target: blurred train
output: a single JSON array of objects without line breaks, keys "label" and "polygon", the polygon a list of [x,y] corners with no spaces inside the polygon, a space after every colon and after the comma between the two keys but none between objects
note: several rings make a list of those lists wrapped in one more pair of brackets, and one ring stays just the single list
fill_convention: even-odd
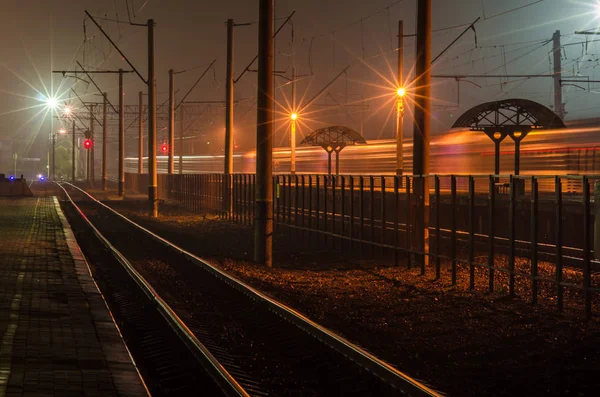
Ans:
[{"label": "blurred train", "polygon": [[[560,130],[534,130],[521,142],[520,159],[520,175],[562,175],[595,174],[600,171],[600,126],[591,128],[571,128]],[[492,174],[494,170],[494,143],[482,132],[463,130],[454,130],[432,137],[430,144],[430,174]],[[348,146],[340,153],[339,173],[347,175],[392,175],[395,171],[395,139],[370,140],[366,145]],[[296,149],[296,172],[302,174],[327,173],[328,154],[320,147],[301,146]],[[223,173],[224,155],[183,155],[183,173]],[[508,137],[501,144],[500,174],[514,174],[514,142]],[[234,154],[234,172],[239,173],[255,173],[256,151]],[[275,148],[273,152],[273,172],[280,174],[290,173],[290,148]],[[412,158],[412,141],[404,142],[404,174],[411,174]],[[128,157],[125,164],[126,172],[138,172],[138,157]],[[167,156],[158,156],[158,172],[165,173],[167,169]],[[175,156],[175,172],[179,173],[179,157]],[[332,171],[335,172],[335,156],[332,156]],[[144,158],[144,169],[146,169],[147,158]]]}]

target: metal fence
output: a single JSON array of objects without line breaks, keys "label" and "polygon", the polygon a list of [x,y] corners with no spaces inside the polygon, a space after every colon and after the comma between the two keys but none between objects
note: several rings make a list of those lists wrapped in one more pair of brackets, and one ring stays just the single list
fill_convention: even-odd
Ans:
[{"label": "metal fence", "polygon": [[[595,218],[592,209],[594,202],[590,189],[600,176],[460,176],[452,175],[412,176],[278,175],[274,177],[273,202],[273,217],[276,228],[285,227],[302,249],[337,249],[365,257],[383,258],[408,267],[420,267],[422,275],[431,270],[440,279],[443,270],[448,273],[452,284],[468,279],[469,287],[473,288],[485,278],[485,289],[496,291],[498,274],[506,281],[509,296],[515,295],[516,281],[525,282],[532,302],[537,302],[541,285],[551,288],[559,310],[563,310],[565,290],[571,291],[583,305],[587,318],[591,316],[593,303],[597,305],[600,289],[595,281],[600,265],[594,258],[593,246]],[[159,198],[175,202],[190,212],[217,215],[222,218],[250,225],[254,222],[255,174],[235,174],[228,177],[222,174],[159,174]],[[126,190],[147,192],[147,175],[126,174]],[[426,229],[417,223],[419,208],[425,212]],[[231,204],[225,191],[231,189]],[[426,230],[422,237],[416,233],[420,230]],[[429,260],[418,260],[424,256]]]}]

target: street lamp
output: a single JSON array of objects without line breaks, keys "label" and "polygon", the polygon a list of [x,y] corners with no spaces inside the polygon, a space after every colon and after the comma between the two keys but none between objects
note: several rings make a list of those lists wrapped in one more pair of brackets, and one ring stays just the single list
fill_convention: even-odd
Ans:
[{"label": "street lamp", "polygon": [[399,87],[396,92],[397,96],[396,105],[396,175],[402,176],[403,172],[403,118],[404,112],[403,99],[406,94],[406,89],[403,87]]},{"label": "street lamp", "polygon": [[45,99],[46,105],[46,106],[51,109],[56,109],[58,106],[58,99],[54,97],[49,97]]},{"label": "street lamp", "polygon": [[290,126],[290,147],[291,155],[290,168],[290,172],[293,176],[296,172],[296,152],[295,154],[296,148],[296,122],[298,118],[298,114],[294,111],[290,116],[291,121]]}]

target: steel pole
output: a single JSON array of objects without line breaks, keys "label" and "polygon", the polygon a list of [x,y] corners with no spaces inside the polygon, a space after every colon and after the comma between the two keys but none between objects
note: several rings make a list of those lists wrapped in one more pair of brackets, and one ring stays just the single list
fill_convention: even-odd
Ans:
[{"label": "steel pole", "polygon": [[184,121],[184,105],[180,103],[180,115],[179,148],[179,174],[183,174],[183,143]]},{"label": "steel pole", "polygon": [[95,157],[94,155],[95,151],[94,124],[94,109],[96,107],[92,104],[90,107],[90,137],[92,144],[89,150],[89,158],[90,168],[89,177],[92,187],[95,183]]},{"label": "steel pole", "polygon": [[[414,117],[415,123],[413,133],[413,173],[416,176],[429,174],[429,147],[430,137],[431,91],[430,87],[431,73],[431,0],[418,0],[417,23],[415,82],[415,96]],[[417,240],[418,259],[422,266],[427,263],[428,257],[427,253],[428,249],[428,215],[429,195],[426,178],[416,178],[414,187],[417,198],[417,208],[415,221]]]},{"label": "steel pole", "polygon": [[148,121],[148,163],[149,185],[148,194],[151,216],[158,217],[157,177],[156,150],[156,83],[154,59],[154,21],[150,18],[147,22],[148,30],[148,110],[149,114]]},{"label": "steel pole", "polygon": [[55,182],[55,159],[56,155],[55,151],[56,143],[56,135],[54,131],[52,131],[51,134],[52,145],[51,158],[51,180]]},{"label": "steel pole", "polygon": [[139,103],[138,116],[139,126],[138,141],[139,139],[138,146],[139,144],[138,151],[138,173],[141,174],[143,173],[143,127],[144,123],[143,118],[143,93],[141,90],[139,93]]},{"label": "steel pole", "polygon": [[259,30],[258,39],[259,43],[258,66],[257,115],[257,141],[255,214],[256,212],[254,261],[269,267],[273,265],[272,261],[273,207],[272,195],[273,191],[272,169],[273,127],[273,58],[274,53],[273,42],[273,10],[274,0],[259,0]]},{"label": "steel pole", "polygon": [[[404,115],[403,99],[401,95],[398,95],[397,101],[396,118],[396,175],[403,176],[403,113]],[[400,19],[398,27],[398,66],[397,85],[398,89],[405,89],[403,82],[403,21]]]},{"label": "steel pole", "polygon": [[296,104],[296,75],[295,66],[292,69],[292,80],[291,85],[292,95],[292,115],[294,115],[291,122],[290,137],[290,150],[291,154],[290,163],[290,172],[293,176],[296,172],[296,118],[298,117],[297,113]]},{"label": "steel pole", "polygon": [[560,30],[557,30],[553,35],[553,70],[554,92],[554,111],[562,120],[564,117],[564,112],[562,100],[562,87],[561,83],[562,75],[561,52]]},{"label": "steel pole", "polygon": [[75,137],[76,129],[76,124],[75,119],[73,119],[72,124],[72,182],[75,183],[76,179],[76,155],[75,151],[76,145],[76,135]]},{"label": "steel pole", "polygon": [[169,114],[168,137],[168,174],[174,174],[174,139],[175,117],[175,101],[174,78],[174,73],[173,69],[169,69]]},{"label": "steel pole", "polygon": [[119,150],[118,173],[118,193],[119,197],[124,197],[124,184],[125,180],[124,165],[124,154],[125,138],[124,115],[125,110],[124,103],[123,71],[122,69],[119,69]]},{"label": "steel pole", "polygon": [[108,100],[106,91],[103,95],[103,136],[102,159],[102,189],[107,191],[107,131],[108,127],[107,116],[107,112]]},{"label": "steel pole", "polygon": [[224,166],[225,182],[223,185],[223,210],[228,218],[232,212],[232,197],[231,180],[230,175],[233,171],[233,141],[232,137],[233,133],[234,101],[234,97],[233,52],[233,33],[234,23],[232,19],[227,19],[227,52],[226,75],[226,109],[225,114],[226,118],[225,123],[225,144],[224,153],[225,151]]}]

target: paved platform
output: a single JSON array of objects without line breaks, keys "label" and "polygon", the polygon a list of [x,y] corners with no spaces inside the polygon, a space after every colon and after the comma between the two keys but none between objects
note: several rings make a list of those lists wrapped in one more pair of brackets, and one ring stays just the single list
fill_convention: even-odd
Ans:
[{"label": "paved platform", "polygon": [[52,197],[33,197],[29,198],[0,198],[0,396],[148,396],[147,391],[131,358],[101,294],[91,276],[87,265],[56,199]]}]

